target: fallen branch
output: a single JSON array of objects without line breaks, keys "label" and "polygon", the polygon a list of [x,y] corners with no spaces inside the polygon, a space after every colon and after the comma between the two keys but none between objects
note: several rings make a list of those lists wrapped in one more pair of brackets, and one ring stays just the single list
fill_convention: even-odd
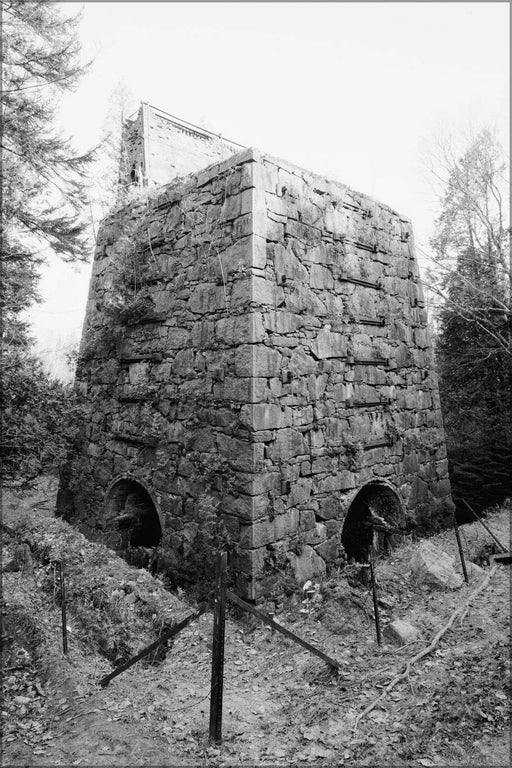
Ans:
[{"label": "fallen branch", "polygon": [[403,670],[391,680],[379,697],[356,717],[352,733],[356,732],[360,721],[370,713],[387,695],[396,685],[408,675],[412,666],[418,661],[431,653],[436,647],[443,635],[450,629],[458,615],[467,612],[471,603],[474,599],[486,586],[496,571],[498,566],[494,565],[471,594],[466,601],[453,612],[448,621],[437,633],[432,640],[428,647],[419,652],[407,662]]}]

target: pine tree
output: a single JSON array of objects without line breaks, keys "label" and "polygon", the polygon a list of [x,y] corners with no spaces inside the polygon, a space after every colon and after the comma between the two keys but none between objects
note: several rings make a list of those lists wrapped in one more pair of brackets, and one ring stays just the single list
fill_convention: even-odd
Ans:
[{"label": "pine tree", "polygon": [[509,232],[506,225],[505,175],[506,165],[501,147],[488,129],[476,136],[464,154],[457,161],[446,153],[448,176],[442,203],[442,212],[436,222],[437,232],[431,243],[441,269],[436,288],[445,300],[439,317],[437,351],[441,393],[454,497],[462,520],[464,507],[462,498],[481,509],[500,502],[511,493],[510,474],[512,443],[510,428],[512,368],[510,283],[510,255]]},{"label": "pine tree", "polygon": [[[78,30],[79,17],[65,17],[57,4],[43,1],[2,0],[2,63],[3,67],[2,116],[2,144],[1,291],[0,298],[3,368],[1,403],[2,411],[2,433],[0,448],[4,476],[14,477],[28,455],[32,456],[31,467],[40,466],[44,440],[51,440],[59,410],[52,405],[58,386],[50,382],[31,353],[31,338],[23,313],[38,297],[39,269],[51,251],[66,260],[87,260],[90,248],[88,224],[82,216],[86,199],[86,173],[93,154],[76,155],[69,141],[60,135],[55,125],[56,111],[62,94],[75,88],[85,68],[81,63]],[[29,402],[40,406],[29,415],[25,406]]]}]

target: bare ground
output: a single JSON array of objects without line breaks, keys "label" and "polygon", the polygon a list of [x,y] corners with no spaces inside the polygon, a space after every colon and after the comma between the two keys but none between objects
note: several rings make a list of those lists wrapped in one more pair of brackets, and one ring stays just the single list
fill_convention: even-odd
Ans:
[{"label": "bare ground", "polygon": [[[4,497],[4,523],[10,527],[4,539],[3,566],[17,558],[23,570],[4,573],[3,644],[3,765],[147,765],[335,765],[510,766],[510,702],[510,566],[499,566],[487,585],[429,655],[419,661],[355,728],[356,717],[379,696],[412,656],[422,649],[475,589],[482,575],[457,590],[434,590],[413,582],[408,565],[416,544],[408,543],[377,564],[384,626],[393,618],[407,619],[421,629],[422,639],[404,647],[376,644],[371,594],[352,574],[350,587],[342,573],[305,596],[300,589],[280,603],[263,606],[275,619],[340,662],[342,672],[335,674],[320,660],[277,633],[232,609],[226,628],[223,741],[219,748],[208,744],[212,616],[208,612],[182,632],[159,664],[138,663],[102,689],[97,681],[112,669],[116,654],[126,657],[157,637],[159,630],[193,610],[185,595],[168,593],[161,581],[128,565],[100,545],[92,544],[66,524],[52,517],[55,484],[45,479],[36,494]],[[54,560],[66,553],[69,564],[69,654],[62,654],[58,580]],[[465,549],[473,558],[490,550],[490,538],[478,524],[461,527]],[[489,515],[487,522],[505,544],[509,544],[509,508]],[[432,538],[442,549],[456,556],[454,533],[448,531]],[[30,544],[30,558],[18,547]]]}]

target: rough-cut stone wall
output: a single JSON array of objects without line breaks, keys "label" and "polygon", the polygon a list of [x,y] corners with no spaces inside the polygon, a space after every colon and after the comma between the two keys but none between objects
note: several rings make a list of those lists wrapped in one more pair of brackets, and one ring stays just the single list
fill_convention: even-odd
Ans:
[{"label": "rough-cut stone wall", "polygon": [[253,260],[253,298],[262,311],[265,339],[254,338],[250,351],[237,350],[252,356],[255,379],[262,393],[256,404],[244,407],[258,455],[264,455],[262,470],[253,487],[256,516],[252,526],[241,526],[242,541],[250,547],[255,572],[259,572],[268,544],[288,550],[297,530],[315,568],[338,561],[341,524],[356,493],[368,482],[390,483],[400,497],[409,524],[425,525],[451,511],[450,489],[439,398],[410,221],[367,197],[281,161],[263,156],[254,167],[255,189],[256,242],[263,244]]},{"label": "rough-cut stone wall", "polygon": [[105,220],[99,234],[77,378],[91,405],[84,446],[71,468],[66,504],[88,533],[113,541],[117,532],[104,502],[118,479],[131,477],[150,491],[162,521],[165,542],[178,559],[192,550],[203,510],[219,508],[238,547],[239,591],[254,599],[272,587],[275,569],[288,561],[301,572],[322,573],[328,564],[340,563],[342,523],[359,489],[376,480],[395,492],[410,526],[423,526],[441,518],[452,509],[440,406],[410,223],[391,209],[345,187],[250,149],[221,163],[156,191],[146,202],[136,202]]},{"label": "rough-cut stone wall", "polygon": [[152,187],[168,183],[175,178],[185,176],[204,168],[210,164],[226,159],[244,147],[212,133],[165,114],[146,104],[142,104],[135,119],[126,121],[124,128],[122,141],[123,155],[121,165],[121,181],[123,185],[135,183]]}]

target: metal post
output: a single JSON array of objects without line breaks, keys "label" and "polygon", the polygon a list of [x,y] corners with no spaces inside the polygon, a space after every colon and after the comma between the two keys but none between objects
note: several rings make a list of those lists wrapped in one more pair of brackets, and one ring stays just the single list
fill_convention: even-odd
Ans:
[{"label": "metal post", "polygon": [[212,659],[211,686],[210,706],[209,741],[220,744],[222,740],[222,711],[224,656],[225,626],[226,582],[227,553],[218,552],[216,559],[215,591]]},{"label": "metal post", "polygon": [[66,600],[65,585],[64,564],[61,560],[59,564],[60,568],[60,577],[61,599],[62,630],[63,651],[66,655],[68,652],[67,628],[66,609]]},{"label": "metal post", "polygon": [[378,588],[375,577],[374,554],[373,543],[369,549],[369,556],[370,572],[372,587],[375,622],[377,641],[379,647],[382,643],[382,640],[380,618],[378,603]]},{"label": "metal post", "polygon": [[462,546],[458,525],[456,520],[454,516],[454,526],[461,563],[463,573],[465,581],[468,585],[469,581],[466,565],[465,558]]}]

